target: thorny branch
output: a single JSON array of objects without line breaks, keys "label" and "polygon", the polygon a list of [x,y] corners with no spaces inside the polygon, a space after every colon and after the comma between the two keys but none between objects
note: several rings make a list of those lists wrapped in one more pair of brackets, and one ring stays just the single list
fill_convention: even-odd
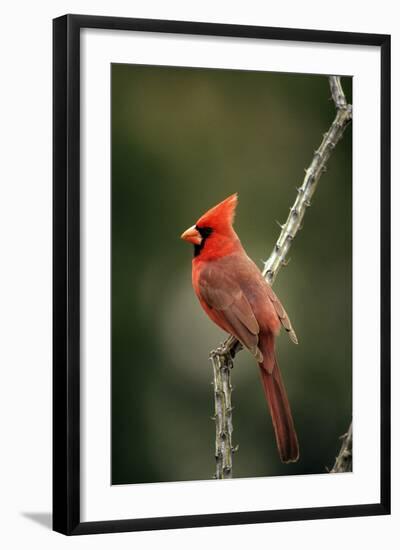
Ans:
[{"label": "thorny branch", "polygon": [[345,95],[342,88],[341,83],[340,77],[336,76],[329,77],[329,81],[331,92],[332,98],[335,104],[337,110],[343,109],[345,110],[350,107],[347,103]]},{"label": "thorny branch", "polygon": [[341,437],[342,441],[342,445],[339,454],[336,458],[335,463],[330,473],[337,473],[352,472],[352,424],[351,422],[349,428],[346,434]]},{"label": "thorny branch", "polygon": [[[288,264],[288,254],[296,234],[301,230],[304,216],[307,209],[311,205],[311,201],[321,176],[326,170],[326,164],[352,117],[352,106],[347,104],[339,76],[330,76],[329,81],[332,98],[336,107],[336,115],[328,131],[323,135],[323,139],[318,149],[314,152],[312,160],[306,171],[302,184],[297,190],[297,196],[286,221],[281,227],[280,235],[268,259],[264,264],[263,275],[268,283],[272,285],[280,269]],[[241,350],[242,346],[234,337],[230,336],[218,349],[211,352],[210,357],[214,375],[214,390],[216,433],[215,444],[216,471],[215,479],[232,478],[233,462],[233,453],[238,449],[233,446],[232,439],[233,426],[231,394],[232,390],[231,379],[231,371],[233,367],[233,360],[237,352]]]}]

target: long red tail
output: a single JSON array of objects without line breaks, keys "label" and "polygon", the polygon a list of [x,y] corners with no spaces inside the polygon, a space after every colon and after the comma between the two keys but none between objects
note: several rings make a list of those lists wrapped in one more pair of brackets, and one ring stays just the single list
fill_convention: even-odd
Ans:
[{"label": "long red tail", "polygon": [[285,388],[279,368],[276,359],[272,337],[267,346],[262,350],[264,357],[263,363],[259,363],[261,374],[262,382],[269,408],[275,433],[279,454],[282,462],[286,463],[291,462],[296,462],[299,457],[299,446],[289,403]]}]

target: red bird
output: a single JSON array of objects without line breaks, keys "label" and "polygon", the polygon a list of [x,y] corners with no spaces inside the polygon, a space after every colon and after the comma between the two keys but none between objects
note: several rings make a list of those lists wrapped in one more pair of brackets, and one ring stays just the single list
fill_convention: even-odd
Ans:
[{"label": "red bird", "polygon": [[279,334],[281,324],[295,344],[297,338],[287,315],[279,300],[254,263],[247,255],[232,225],[237,204],[237,194],[234,194],[206,212],[196,223],[182,234],[181,238],[195,245],[192,266],[192,281],[195,292],[203,308],[212,321],[225,331],[239,340],[254,356],[260,368],[262,383],[271,415],[281,462],[297,462],[299,455],[299,450],[297,437],[289,403],[275,354],[275,337]]}]

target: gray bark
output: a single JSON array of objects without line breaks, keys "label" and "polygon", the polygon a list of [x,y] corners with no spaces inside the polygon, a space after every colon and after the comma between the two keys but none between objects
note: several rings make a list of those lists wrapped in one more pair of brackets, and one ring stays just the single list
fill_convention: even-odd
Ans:
[{"label": "gray bark", "polygon": [[351,422],[349,428],[346,434],[341,437],[342,441],[342,445],[339,454],[336,458],[335,463],[330,473],[337,473],[352,472],[352,424]]}]

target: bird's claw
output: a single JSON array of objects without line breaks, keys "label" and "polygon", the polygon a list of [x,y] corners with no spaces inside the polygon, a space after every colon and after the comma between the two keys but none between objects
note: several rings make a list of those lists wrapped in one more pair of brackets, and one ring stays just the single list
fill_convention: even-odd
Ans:
[{"label": "bird's claw", "polygon": [[229,354],[230,356],[230,350],[228,346],[224,343],[222,343],[214,350],[213,350],[212,354],[220,357],[227,357]]},{"label": "bird's claw", "polygon": [[216,351],[217,351],[217,354],[221,356],[225,356],[229,354],[229,349],[223,344],[219,346]]}]

